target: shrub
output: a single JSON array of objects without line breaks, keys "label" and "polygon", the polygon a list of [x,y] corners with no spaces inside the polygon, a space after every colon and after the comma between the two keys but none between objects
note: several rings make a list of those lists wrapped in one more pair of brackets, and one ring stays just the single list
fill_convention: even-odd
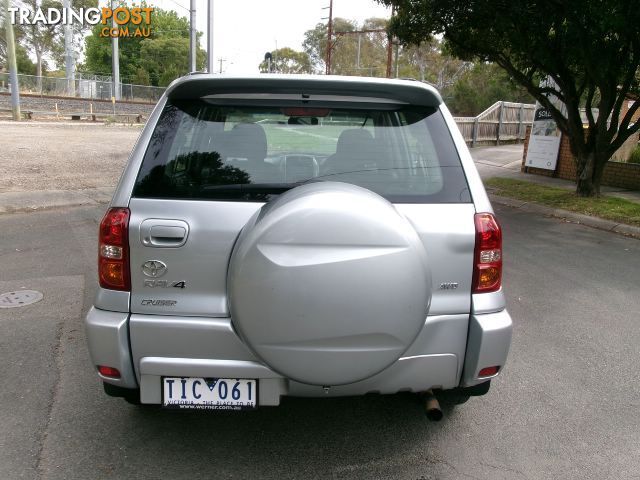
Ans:
[{"label": "shrub", "polygon": [[633,163],[640,164],[640,145],[639,145],[634,148],[629,156],[628,161],[628,163]]}]

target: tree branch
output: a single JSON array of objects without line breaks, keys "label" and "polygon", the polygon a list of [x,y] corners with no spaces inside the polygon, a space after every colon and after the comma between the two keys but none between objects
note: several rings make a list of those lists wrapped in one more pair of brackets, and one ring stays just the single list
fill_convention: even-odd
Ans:
[{"label": "tree branch", "polygon": [[617,131],[615,138],[611,143],[611,152],[612,154],[632,135],[640,130],[640,120],[630,127],[629,126],[634,115],[640,108],[640,99],[636,99],[625,115]]},{"label": "tree branch", "polygon": [[639,57],[640,53],[637,50],[633,52],[631,63],[636,68],[629,68],[626,74],[621,87],[618,91],[620,92],[615,102],[611,116],[611,124],[608,133],[613,135],[617,131],[621,109],[626,97],[626,93],[630,90],[632,82],[634,81],[637,68],[640,61]]},{"label": "tree branch", "polygon": [[596,125],[595,120],[593,116],[593,101],[595,94],[595,86],[592,84],[590,84],[586,99],[585,106],[585,112],[588,120],[589,126],[589,131],[591,132],[595,131]]}]

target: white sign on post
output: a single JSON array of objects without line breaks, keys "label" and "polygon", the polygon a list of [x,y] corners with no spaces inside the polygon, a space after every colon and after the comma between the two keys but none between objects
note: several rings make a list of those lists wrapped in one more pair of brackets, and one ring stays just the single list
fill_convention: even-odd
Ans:
[{"label": "white sign on post", "polygon": [[[525,167],[532,167],[551,170],[555,170],[556,168],[561,137],[561,133],[557,128],[557,124],[553,119],[550,111],[536,102],[536,108],[525,163]],[[564,104],[557,96],[552,93],[545,94],[554,106],[566,116],[566,108]],[[546,76],[548,77],[540,82],[540,87],[544,87],[557,90],[557,85],[551,76]]]},{"label": "white sign on post", "polygon": [[548,110],[539,106],[535,112],[534,120],[529,141],[525,166],[551,170],[555,170],[557,163],[561,135],[557,128],[556,124]]}]

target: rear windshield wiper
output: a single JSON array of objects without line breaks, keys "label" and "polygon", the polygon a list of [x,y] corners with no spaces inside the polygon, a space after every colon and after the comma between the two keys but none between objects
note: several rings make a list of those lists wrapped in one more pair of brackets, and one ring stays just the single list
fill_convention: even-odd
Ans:
[{"label": "rear windshield wiper", "polygon": [[208,192],[231,193],[246,193],[281,194],[301,184],[300,182],[297,183],[273,183],[241,184],[209,185],[202,185],[201,190]]}]

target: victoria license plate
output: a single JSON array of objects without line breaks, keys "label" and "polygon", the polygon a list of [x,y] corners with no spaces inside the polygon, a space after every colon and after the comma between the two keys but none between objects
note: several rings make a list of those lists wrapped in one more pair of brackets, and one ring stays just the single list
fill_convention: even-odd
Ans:
[{"label": "victoria license plate", "polygon": [[162,384],[163,391],[162,400],[163,408],[178,409],[221,410],[236,410],[255,409],[257,405],[257,380],[250,379],[207,378],[191,377],[162,377]]}]

